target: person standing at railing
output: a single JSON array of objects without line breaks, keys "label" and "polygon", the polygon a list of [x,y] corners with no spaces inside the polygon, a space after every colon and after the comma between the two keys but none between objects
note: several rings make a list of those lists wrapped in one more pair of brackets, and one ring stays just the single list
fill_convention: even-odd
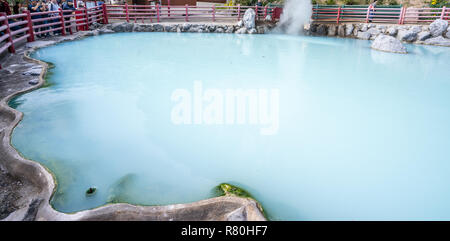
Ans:
[{"label": "person standing at railing", "polygon": [[256,19],[259,19],[259,15],[262,13],[263,5],[262,0],[258,0],[256,4],[257,7],[258,5],[258,13],[257,11],[256,16],[257,14]]},{"label": "person standing at railing", "polygon": [[65,12],[62,14],[69,17],[67,17],[63,18],[65,19],[65,22],[66,28],[72,24],[67,21],[70,21],[70,16],[68,15],[72,15],[73,13],[73,11],[77,10],[74,7],[73,2],[72,0],[69,0],[65,2],[62,7],[63,10],[72,10],[70,11]]},{"label": "person standing at railing", "polygon": [[[5,15],[11,15],[11,10],[9,6],[9,3],[5,0],[0,0],[0,12],[3,12],[7,14]],[[4,35],[5,34],[4,32],[0,32],[0,36]],[[0,23],[0,27],[2,24],[4,23]]]},{"label": "person standing at railing", "polygon": [[16,1],[14,5],[13,6],[13,14],[16,15],[14,14],[19,14],[20,12],[20,3]]},{"label": "person standing at railing", "polygon": [[[77,4],[77,10],[75,12],[76,15],[81,14],[85,13],[84,12],[85,5],[83,1],[78,1]],[[77,24],[81,23],[85,23],[85,17],[83,16],[76,16],[75,18],[80,20],[76,21]],[[82,25],[77,27],[77,30],[80,31],[86,31],[88,30],[85,24]]]},{"label": "person standing at railing", "polygon": [[[36,0],[31,0],[31,2],[28,7],[28,9],[30,12],[31,13],[36,13],[40,12],[42,2],[40,0],[39,2]],[[41,16],[39,15],[34,15],[30,17],[33,20],[41,18]],[[36,22],[32,24],[35,25],[40,25],[43,23],[41,22]],[[35,28],[34,31],[37,32],[41,31],[41,29],[39,28]],[[42,37],[41,35],[37,35],[37,37]]]},{"label": "person standing at railing", "polygon": [[[39,12],[43,13],[41,15],[40,13],[40,18],[47,18],[49,17],[47,5],[44,0],[40,0],[42,1],[39,1],[40,6],[39,7]],[[50,22],[47,20],[43,20],[38,23],[40,25],[47,24]],[[47,37],[51,35],[49,34],[51,33],[47,32],[43,34],[42,33],[40,37]],[[41,26],[40,31],[44,31],[49,29],[49,27],[42,27]]]},{"label": "person standing at railing", "polygon": [[3,12],[7,14],[5,15],[11,15],[11,10],[9,4],[6,0],[0,0],[0,12]]},{"label": "person standing at railing", "polygon": [[[57,0],[50,0],[50,1],[47,6],[48,10],[52,12],[53,11],[59,11],[60,10],[60,6],[58,5]],[[58,12],[56,13],[51,13],[50,15],[51,17],[55,17],[59,16],[59,14]],[[61,30],[53,31],[54,35],[59,35],[61,34]],[[55,23],[59,22],[59,19],[54,19],[50,20],[51,23]],[[57,25],[54,25],[50,27],[53,28],[58,28],[61,26]]]},{"label": "person standing at railing", "polygon": [[375,14],[375,8],[377,4],[377,0],[374,0],[372,4],[369,5],[369,22],[372,22],[373,17]]}]

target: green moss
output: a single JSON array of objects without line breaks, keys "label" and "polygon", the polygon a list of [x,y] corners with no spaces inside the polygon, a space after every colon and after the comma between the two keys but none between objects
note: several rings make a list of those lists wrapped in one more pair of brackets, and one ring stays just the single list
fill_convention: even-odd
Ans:
[{"label": "green moss", "polygon": [[[56,65],[51,62],[45,62],[48,66],[46,73],[44,76],[45,83],[39,88],[45,88],[50,87],[54,85],[54,82],[52,82],[52,77],[54,73],[53,73],[52,69],[54,69]],[[19,98],[24,94],[27,94],[26,93],[20,94],[12,98],[8,103],[8,105],[12,108],[17,109],[23,102],[24,101]]]},{"label": "green moss", "polygon": [[220,196],[235,196],[239,197],[255,199],[250,195],[250,193],[243,189],[239,187],[231,185],[232,184],[223,183],[217,186],[217,192],[219,195]]},{"label": "green moss", "polygon": [[44,75],[44,79],[45,81],[42,87],[40,88],[44,88],[52,86],[54,84],[51,80],[54,73],[53,73],[52,69],[56,68],[55,67],[55,65],[53,63],[49,62],[45,62],[48,66],[46,74]]},{"label": "green moss", "polygon": [[226,183],[222,183],[217,186],[214,189],[215,196],[234,196],[244,198],[248,198],[252,199],[256,202],[257,206],[267,219],[267,215],[264,210],[261,204],[247,191],[242,188]]}]

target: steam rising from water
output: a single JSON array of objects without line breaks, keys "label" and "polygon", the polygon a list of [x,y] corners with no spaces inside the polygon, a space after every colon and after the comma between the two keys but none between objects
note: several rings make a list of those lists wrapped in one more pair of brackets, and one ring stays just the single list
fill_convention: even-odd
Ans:
[{"label": "steam rising from water", "polygon": [[278,25],[275,31],[290,34],[302,34],[304,25],[310,22],[310,20],[312,13],[312,7],[311,0],[286,0],[282,15],[280,16],[280,20]]}]

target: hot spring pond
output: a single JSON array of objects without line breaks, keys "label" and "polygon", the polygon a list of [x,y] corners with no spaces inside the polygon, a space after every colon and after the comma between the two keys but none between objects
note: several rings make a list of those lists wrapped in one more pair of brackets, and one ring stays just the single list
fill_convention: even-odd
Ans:
[{"label": "hot spring pond", "polygon": [[[12,144],[25,157],[42,163],[54,173],[59,185],[51,203],[56,210],[71,212],[97,207],[110,202],[127,202],[136,204],[155,205],[192,202],[215,196],[213,188],[224,181],[245,188],[262,204],[271,220],[347,220],[450,219],[450,99],[450,48],[407,45],[409,55],[379,52],[370,49],[370,42],[347,39],[272,35],[183,34],[169,33],[124,33],[91,37],[80,41],[68,42],[38,50],[32,57],[55,64],[48,77],[46,86],[13,99],[9,105],[24,113],[24,118],[13,132]],[[89,187],[97,187],[96,193],[90,196],[85,193]]]}]

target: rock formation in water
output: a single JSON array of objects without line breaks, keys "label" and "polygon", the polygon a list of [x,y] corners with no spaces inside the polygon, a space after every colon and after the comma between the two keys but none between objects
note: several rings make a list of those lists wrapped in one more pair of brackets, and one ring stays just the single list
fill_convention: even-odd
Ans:
[{"label": "rock formation in water", "polygon": [[374,40],[381,35],[387,35],[395,38],[402,42],[422,44],[431,45],[446,46],[450,47],[450,28],[447,22],[437,19],[429,25],[388,25],[381,23],[353,23],[340,24],[338,25],[334,23],[313,23],[305,25],[304,30],[307,35],[311,35],[334,36],[354,38],[365,40]]},{"label": "rock formation in water", "polygon": [[376,37],[371,46],[372,49],[379,50],[387,52],[400,53],[407,53],[406,49],[401,42],[397,39],[393,37],[388,35],[381,34]]},{"label": "rock formation in water", "polygon": [[429,27],[431,35],[434,37],[438,37],[442,35],[446,30],[448,26],[448,22],[444,20],[438,19],[431,23]]}]

